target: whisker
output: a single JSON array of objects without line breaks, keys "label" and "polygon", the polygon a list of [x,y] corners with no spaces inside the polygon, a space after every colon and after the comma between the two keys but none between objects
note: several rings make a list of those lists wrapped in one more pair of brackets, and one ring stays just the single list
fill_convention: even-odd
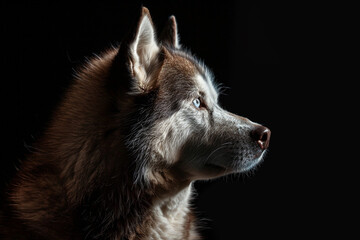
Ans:
[{"label": "whisker", "polygon": [[228,145],[232,143],[231,142],[227,142],[222,144],[220,145],[222,146],[220,146],[211,152],[207,158],[206,161],[207,162],[214,153],[224,148]]}]

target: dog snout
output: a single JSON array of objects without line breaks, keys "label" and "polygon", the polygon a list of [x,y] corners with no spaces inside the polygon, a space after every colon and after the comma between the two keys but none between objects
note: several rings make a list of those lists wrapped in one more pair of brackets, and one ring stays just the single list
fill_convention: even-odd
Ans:
[{"label": "dog snout", "polygon": [[260,126],[256,126],[251,132],[251,137],[255,140],[262,150],[264,150],[268,148],[270,139],[271,132],[270,129],[267,128],[263,126],[259,125]]}]

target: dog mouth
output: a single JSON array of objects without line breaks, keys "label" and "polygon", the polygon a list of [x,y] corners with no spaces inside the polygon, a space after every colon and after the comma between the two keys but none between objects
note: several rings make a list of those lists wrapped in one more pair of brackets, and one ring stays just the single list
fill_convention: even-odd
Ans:
[{"label": "dog mouth", "polygon": [[256,167],[263,160],[266,153],[266,151],[262,151],[261,153],[255,155],[253,159],[251,160],[244,161],[241,165],[240,170],[240,172],[245,172],[250,170]]},{"label": "dog mouth", "polygon": [[239,172],[245,172],[252,169],[260,163],[264,157],[266,151],[262,151],[253,155],[251,159],[240,159],[234,160],[237,158],[233,158],[233,160],[228,162],[230,164],[225,164],[224,162],[220,161],[215,161],[206,163],[205,166],[209,171],[218,172],[218,173],[227,174]]},{"label": "dog mouth", "polygon": [[218,165],[219,164],[209,163],[205,165],[206,167],[211,169],[218,170],[223,170],[224,170],[224,171],[228,168]]},{"label": "dog mouth", "polygon": [[211,163],[207,163],[206,165],[205,163],[205,167],[208,172],[214,173],[218,175],[218,174],[221,175],[227,174],[229,171],[230,170],[226,167],[222,166],[218,164]]}]

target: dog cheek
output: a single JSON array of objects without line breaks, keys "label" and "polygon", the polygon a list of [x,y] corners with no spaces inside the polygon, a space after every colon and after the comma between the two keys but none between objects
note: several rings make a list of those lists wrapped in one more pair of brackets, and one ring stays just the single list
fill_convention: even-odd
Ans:
[{"label": "dog cheek", "polygon": [[153,149],[158,157],[155,161],[162,161],[167,164],[172,164],[178,159],[178,155],[181,147],[191,134],[192,128],[188,121],[177,114],[171,115],[171,117],[156,124],[156,128],[153,129]]}]

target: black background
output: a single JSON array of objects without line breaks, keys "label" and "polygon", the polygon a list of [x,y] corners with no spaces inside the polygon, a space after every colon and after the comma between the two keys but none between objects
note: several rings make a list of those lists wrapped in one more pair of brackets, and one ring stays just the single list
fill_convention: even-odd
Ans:
[{"label": "black background", "polygon": [[[1,10],[2,20],[2,71],[1,87],[2,103],[2,134],[1,167],[2,187],[14,173],[14,165],[27,153],[27,149],[42,132],[52,112],[72,78],[75,69],[94,53],[98,53],[114,44],[119,43],[142,3],[148,8],[159,32],[170,15],[176,15],[182,45],[188,48],[207,64],[214,73],[217,82],[228,88],[219,100],[225,109],[265,125],[271,129],[272,133],[269,150],[264,162],[252,173],[239,176],[230,176],[210,181],[195,183],[194,207],[202,223],[201,231],[206,239],[247,239],[261,236],[281,238],[339,236],[343,238],[354,230],[356,208],[351,205],[356,188],[348,189],[353,182],[348,165],[357,158],[353,155],[348,155],[352,148],[351,141],[338,134],[351,132],[356,136],[356,124],[347,120],[348,114],[342,100],[356,96],[348,82],[347,70],[340,68],[341,62],[349,59],[337,55],[346,49],[346,44],[338,43],[339,35],[344,36],[338,22],[340,10],[328,5],[286,3],[229,1],[118,1],[57,2],[43,1],[17,3],[3,2]],[[340,145],[345,147],[338,151]]]}]

